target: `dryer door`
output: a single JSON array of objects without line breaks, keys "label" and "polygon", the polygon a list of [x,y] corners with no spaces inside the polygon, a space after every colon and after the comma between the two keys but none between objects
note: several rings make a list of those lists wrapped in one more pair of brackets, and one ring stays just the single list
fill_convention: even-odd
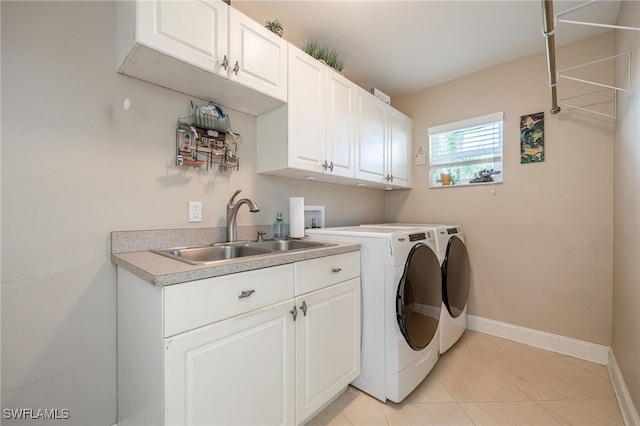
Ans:
[{"label": "dryer door", "polygon": [[415,350],[420,350],[426,347],[432,340],[438,328],[442,301],[442,278],[439,261],[431,248],[423,243],[419,243],[414,246],[409,253],[402,277],[398,285],[396,301],[396,311],[398,324],[402,333],[410,347]]},{"label": "dryer door", "polygon": [[470,277],[470,267],[468,255],[465,244],[456,236],[452,236],[448,242],[445,257],[442,266],[443,302],[452,317],[457,318],[464,310],[468,296]]}]

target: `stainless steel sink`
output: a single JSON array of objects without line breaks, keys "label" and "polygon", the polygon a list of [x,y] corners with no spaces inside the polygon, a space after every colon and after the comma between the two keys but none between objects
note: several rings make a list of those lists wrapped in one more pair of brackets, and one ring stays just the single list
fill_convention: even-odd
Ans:
[{"label": "stainless steel sink", "polygon": [[184,248],[178,248],[162,250],[154,250],[155,253],[186,262],[192,264],[206,264],[224,260],[232,259],[241,257],[252,256],[269,253],[268,250],[253,248],[242,245],[219,245],[202,247]]},{"label": "stainless steel sink", "polygon": [[269,241],[253,242],[244,243],[246,247],[265,249],[271,251],[289,251],[306,249],[330,246],[335,244],[308,241],[292,240],[267,240]]},{"label": "stainless steel sink", "polygon": [[250,256],[256,256],[279,252],[299,251],[309,249],[332,246],[336,244],[311,241],[289,240],[265,240],[267,241],[237,242],[218,243],[208,246],[198,247],[173,248],[161,250],[151,250],[155,253],[177,260],[196,265],[203,264],[210,264],[226,260]]}]

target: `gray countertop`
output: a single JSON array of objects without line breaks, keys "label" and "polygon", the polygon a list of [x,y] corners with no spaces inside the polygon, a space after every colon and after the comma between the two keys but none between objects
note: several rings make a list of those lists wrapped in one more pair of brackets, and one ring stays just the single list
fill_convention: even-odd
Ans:
[{"label": "gray countertop", "polygon": [[[199,242],[190,244],[188,239],[175,238],[182,230],[169,230],[165,231],[128,231],[112,233],[112,262],[155,286],[164,286],[274,266],[316,258],[360,250],[360,244],[328,242],[336,245],[288,252],[278,252],[219,261],[208,265],[192,265],[151,252],[150,250],[178,246],[206,245]],[[194,234],[193,230],[184,230],[188,233]],[[126,251],[128,247],[133,250]]]}]

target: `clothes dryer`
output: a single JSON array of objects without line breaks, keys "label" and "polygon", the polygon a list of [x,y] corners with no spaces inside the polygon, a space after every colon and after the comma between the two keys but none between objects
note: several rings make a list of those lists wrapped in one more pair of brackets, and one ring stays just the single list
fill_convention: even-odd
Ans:
[{"label": "clothes dryer", "polygon": [[442,285],[441,269],[435,250],[435,234],[431,231],[404,232],[392,229],[357,227],[309,229],[305,233],[314,238],[324,240],[358,242],[361,248],[362,326],[362,351],[361,374],[351,384],[382,401],[400,402],[423,381],[438,360],[439,354],[439,324],[441,315]]},{"label": "clothes dryer", "polygon": [[435,233],[436,249],[441,266],[442,274],[442,306],[440,322],[440,340],[439,351],[441,355],[456,343],[465,331],[467,324],[467,304],[470,281],[470,264],[461,225],[398,223],[387,223],[389,224],[362,225],[362,227],[378,229],[388,229],[403,232],[415,232],[422,231]]}]

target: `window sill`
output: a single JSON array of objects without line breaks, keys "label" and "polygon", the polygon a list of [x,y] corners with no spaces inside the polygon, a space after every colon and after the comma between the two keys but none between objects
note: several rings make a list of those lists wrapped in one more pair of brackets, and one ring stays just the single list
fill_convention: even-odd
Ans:
[{"label": "window sill", "polygon": [[430,186],[429,189],[443,189],[459,187],[474,187],[492,185],[501,184],[504,182],[501,180],[499,181],[488,182],[470,183],[458,183],[451,185],[442,185]]}]

